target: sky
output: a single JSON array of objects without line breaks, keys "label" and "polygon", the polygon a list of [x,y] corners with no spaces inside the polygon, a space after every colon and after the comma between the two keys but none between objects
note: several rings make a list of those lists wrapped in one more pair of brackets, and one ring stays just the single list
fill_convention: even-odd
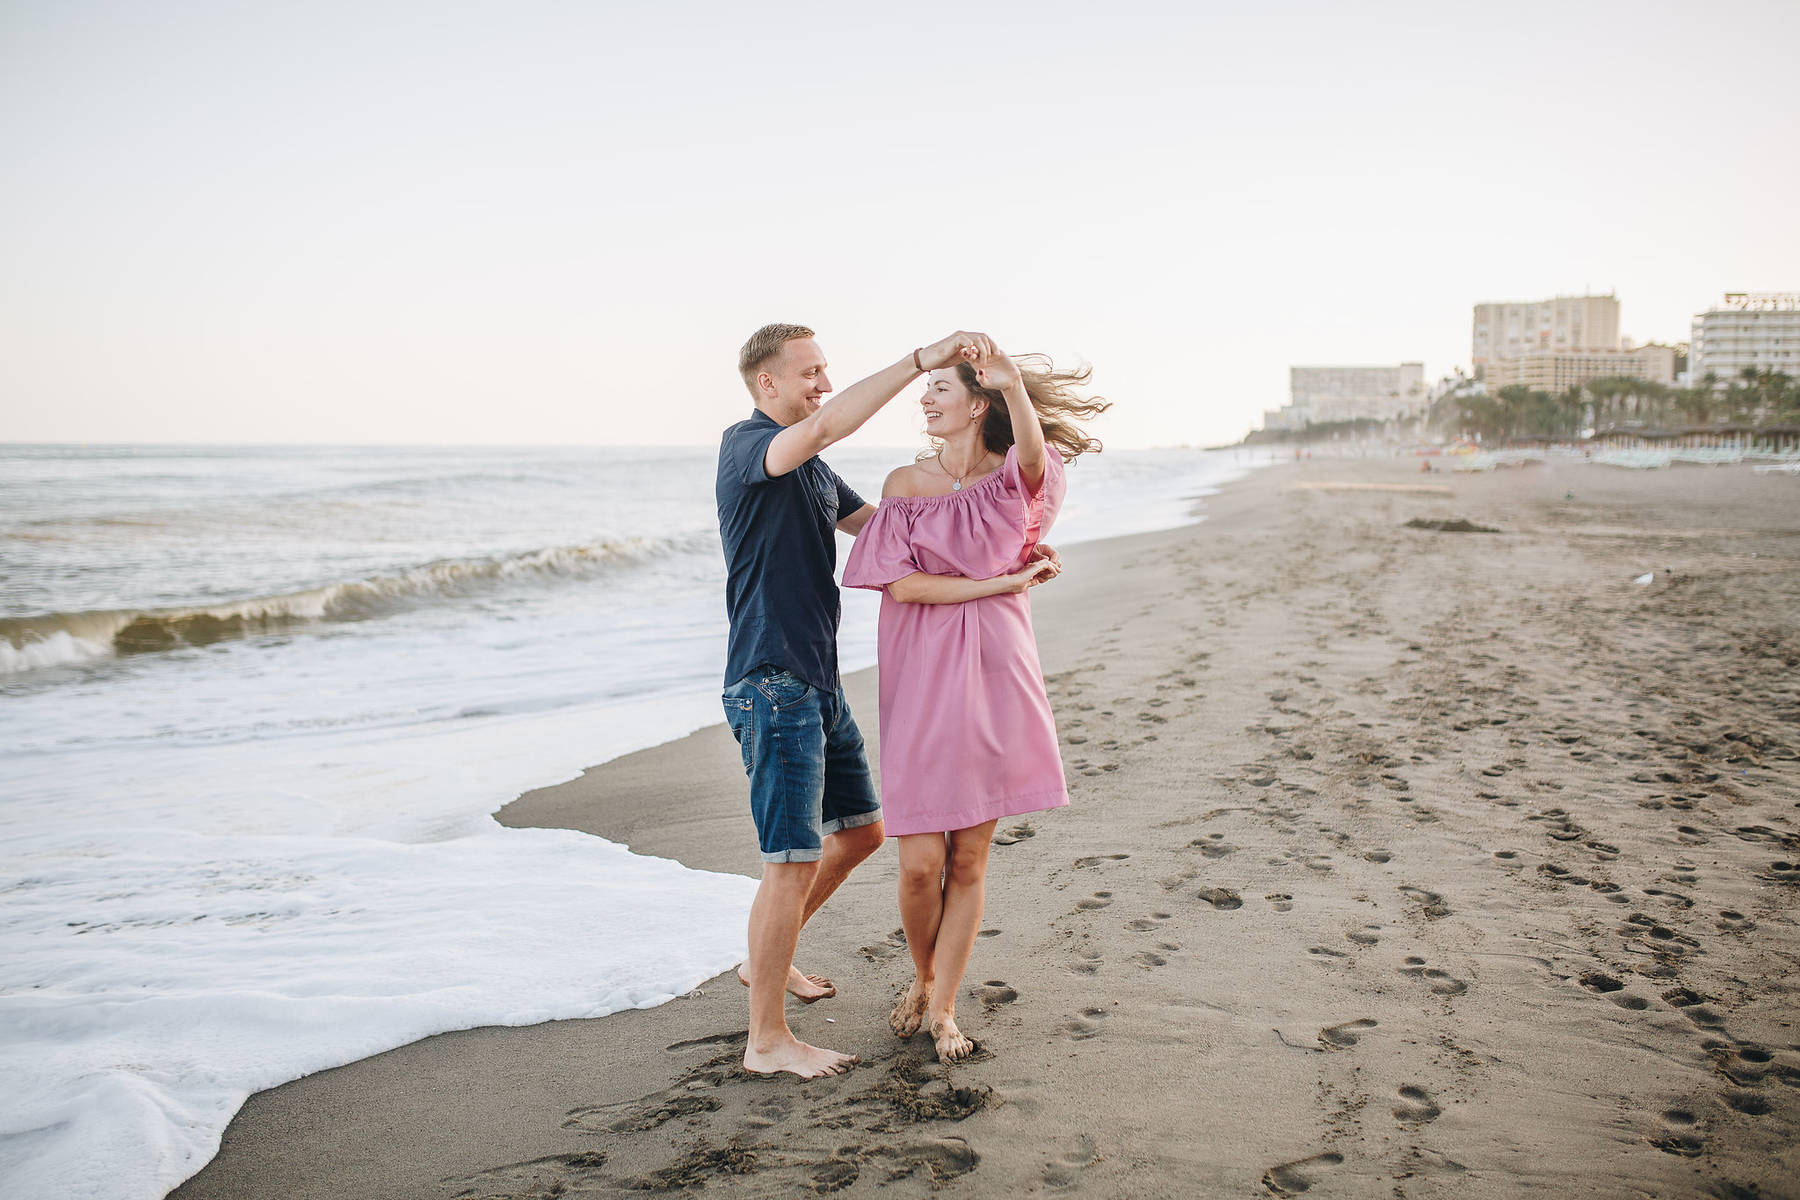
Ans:
[{"label": "sky", "polygon": [[[1289,365],[1424,362],[1429,380],[1468,364],[1472,305],[1610,290],[1620,298],[1625,336],[1684,342],[1692,315],[1732,290],[1800,291],[1800,101],[1791,85],[1800,6],[1784,0],[1665,3],[1092,3],[843,5],[536,3],[0,0],[0,441],[609,444],[708,444],[750,407],[734,359],[748,333],[771,320],[814,326],[840,388],[957,328],[987,331],[1006,349],[1092,364],[1094,389],[1115,403],[1094,428],[1112,446],[1233,442],[1286,400]],[[920,437],[914,386],[856,436],[867,444],[904,445]]]}]

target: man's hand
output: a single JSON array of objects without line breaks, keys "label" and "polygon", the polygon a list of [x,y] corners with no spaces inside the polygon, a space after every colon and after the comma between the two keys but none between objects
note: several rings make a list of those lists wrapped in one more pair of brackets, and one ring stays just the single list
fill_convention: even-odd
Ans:
[{"label": "man's hand", "polygon": [[993,343],[982,334],[959,331],[918,351],[920,362],[927,371],[948,367],[959,361],[972,360],[982,353],[984,345],[991,349]]}]

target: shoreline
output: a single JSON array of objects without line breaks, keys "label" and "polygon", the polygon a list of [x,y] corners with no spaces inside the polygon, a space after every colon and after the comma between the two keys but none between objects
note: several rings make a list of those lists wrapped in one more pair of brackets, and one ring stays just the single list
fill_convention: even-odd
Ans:
[{"label": "shoreline", "polygon": [[[1197,525],[1069,547],[1069,574],[1033,595],[1041,655],[1064,746],[1072,807],[1002,824],[1029,835],[994,850],[986,925],[958,1009],[986,1052],[967,1066],[939,1068],[924,1042],[896,1043],[884,1015],[905,974],[888,849],[858,871],[803,935],[800,964],[838,981],[839,998],[789,1012],[800,1037],[862,1053],[865,1065],[839,1080],[769,1081],[740,1072],[744,995],[728,972],[674,1003],[598,1019],[449,1033],[255,1095],[230,1125],[220,1154],[175,1197],[620,1195],[697,1185],[735,1196],[804,1188],[890,1194],[1060,1190],[1126,1195],[1262,1194],[1503,1196],[1581,1191],[1785,1195],[1800,1170],[1800,1043],[1789,976],[1800,959],[1794,873],[1799,699],[1789,658],[1800,650],[1800,486],[1738,466],[1651,476],[1580,465],[1431,479],[1451,494],[1294,487],[1305,482],[1413,484],[1408,460],[1317,460],[1251,472],[1208,498]],[[495,815],[505,825],[577,828],[699,869],[758,873],[735,749],[719,724],[520,797]],[[876,758],[872,670],[844,681]],[[1461,517],[1503,532],[1468,535],[1403,529],[1410,517]]]}]

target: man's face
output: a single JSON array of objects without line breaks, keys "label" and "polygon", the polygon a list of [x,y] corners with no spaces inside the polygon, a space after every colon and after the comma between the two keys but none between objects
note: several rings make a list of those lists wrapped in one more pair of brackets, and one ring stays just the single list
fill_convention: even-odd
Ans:
[{"label": "man's face", "polygon": [[824,397],[833,390],[827,376],[825,355],[812,337],[787,341],[778,355],[765,366],[758,380],[762,402],[759,406],[782,426],[792,426],[817,411]]}]

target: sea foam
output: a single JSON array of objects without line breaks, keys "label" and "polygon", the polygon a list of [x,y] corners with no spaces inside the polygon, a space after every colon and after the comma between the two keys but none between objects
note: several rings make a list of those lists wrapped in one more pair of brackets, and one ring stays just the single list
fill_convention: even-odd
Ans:
[{"label": "sea foam", "polygon": [[600,1015],[665,1002],[741,960],[754,879],[697,871],[574,831],[503,829],[484,813],[494,797],[570,777],[584,765],[714,720],[717,696],[709,693],[396,730],[344,730],[300,742],[120,747],[65,760],[54,787],[33,770],[30,755],[0,759],[0,895],[0,960],[0,1069],[13,1095],[0,1121],[0,1175],[7,1197],[160,1197],[211,1160],[228,1121],[250,1093],[447,1030]]}]

